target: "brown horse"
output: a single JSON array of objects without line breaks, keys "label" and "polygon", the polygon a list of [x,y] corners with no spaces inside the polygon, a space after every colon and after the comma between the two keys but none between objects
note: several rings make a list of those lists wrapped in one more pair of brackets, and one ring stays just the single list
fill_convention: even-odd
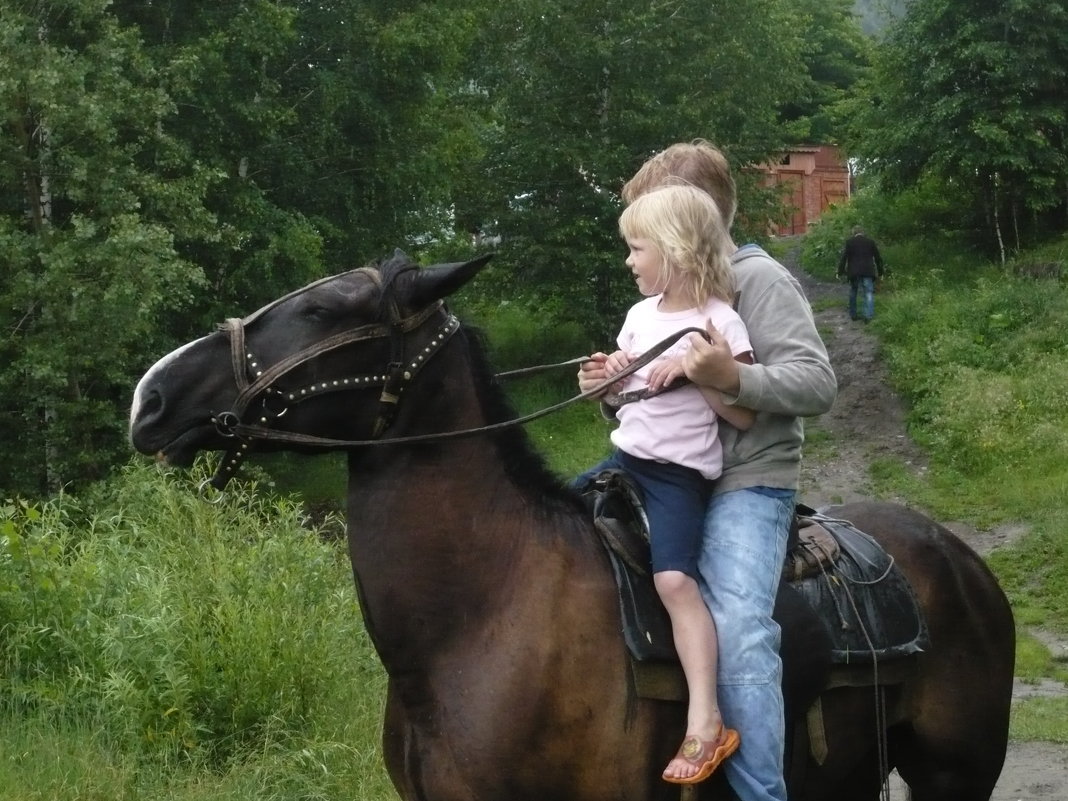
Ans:
[{"label": "brown horse", "polygon": [[[349,548],[365,622],[389,677],[384,736],[385,765],[401,797],[410,801],[628,801],[677,798],[679,790],[659,778],[684,733],[682,704],[638,697],[622,635],[613,579],[607,557],[577,496],[546,469],[519,428],[500,424],[513,416],[474,335],[451,316],[440,301],[473,277],[487,259],[419,269],[399,252],[383,263],[318,281],[160,359],[136,387],[130,437],[136,449],[187,465],[199,449],[228,451],[216,484],[221,485],[250,447],[349,451]],[[828,741],[825,760],[811,758],[803,725],[788,771],[791,799],[876,799],[888,768],[896,767],[918,801],[978,801],[989,798],[1004,761],[1014,657],[1014,624],[1006,599],[982,560],[944,528],[901,506],[865,503],[834,510],[877,538],[910,580],[929,624],[930,648],[911,662],[911,673],[884,688],[878,705],[872,687],[817,688]],[[802,718],[813,697],[797,698],[804,661],[786,653],[794,629],[783,634],[789,716]],[[702,799],[731,797],[719,775],[698,790]],[[451,438],[441,432],[481,431]]]}]

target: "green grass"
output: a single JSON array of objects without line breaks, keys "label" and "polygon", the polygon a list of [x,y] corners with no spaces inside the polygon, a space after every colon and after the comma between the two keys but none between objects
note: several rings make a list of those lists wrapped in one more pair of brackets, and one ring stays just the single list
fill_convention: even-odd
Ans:
[{"label": "green grass", "polygon": [[998,270],[977,267],[969,282],[943,283],[939,275],[916,281],[884,301],[880,333],[895,383],[910,401],[909,430],[931,456],[929,478],[909,494],[944,519],[963,519],[982,527],[1020,520],[1030,532],[1017,543],[989,558],[1021,618],[1064,631],[1068,596],[1068,513],[1063,500],[1068,489],[1068,331],[1068,295],[1056,282],[1017,279]]},{"label": "green grass", "polygon": [[869,468],[875,493],[879,496],[896,496],[916,498],[919,494],[923,482],[901,460],[890,458],[877,458],[872,461]]},{"label": "green grass", "polygon": [[0,758],[0,801],[246,801],[303,801],[307,799],[367,799],[371,801],[393,801],[397,797],[386,777],[377,748],[363,744],[368,737],[353,725],[338,729],[333,739],[325,733],[266,748],[262,753],[252,753],[211,771],[190,765],[159,764],[105,747],[90,726],[58,725],[53,721],[30,717],[0,717],[4,750]]},{"label": "green grass", "polygon": [[[570,478],[587,469],[605,457],[610,449],[609,435],[612,427],[603,417],[596,402],[586,400],[577,402],[560,411],[528,424],[527,429],[533,442],[554,472],[565,478]],[[571,368],[564,377],[515,383],[510,389],[518,414],[526,414],[545,408],[578,395],[577,383],[574,376],[575,370]]]},{"label": "green grass", "polygon": [[1033,741],[1037,740],[1058,743],[1068,743],[1068,730],[1065,725],[1065,721],[1068,717],[1068,698],[1029,698],[1014,702],[1010,722],[1010,738],[1016,740]]},{"label": "green grass", "polygon": [[1055,659],[1047,646],[1034,636],[1026,632],[1022,632],[1018,635],[1015,674],[1023,680],[1034,681],[1045,678],[1050,678],[1063,682],[1068,682],[1068,664],[1061,660]]},{"label": "green grass", "polygon": [[[925,273],[920,266],[898,279],[895,291],[883,297],[878,331],[895,385],[909,401],[909,431],[928,453],[931,466],[921,481],[894,464],[873,467],[873,475],[939,518],[964,520],[982,529],[1011,523],[1027,531],[1010,546],[996,550],[987,559],[1010,599],[1020,632],[1017,659],[1020,676],[1068,681],[1064,664],[1054,661],[1045,645],[1026,635],[1026,628],[1041,627],[1068,640],[1068,497],[1068,293],[1058,280],[1015,278],[1014,270],[976,265],[966,272],[955,266],[951,275],[933,267]],[[1064,699],[1029,699],[1018,704],[1013,723],[1013,737],[1068,742],[1068,724]],[[1051,247],[1056,255],[1064,252],[1064,241]]]},{"label": "green grass", "polygon": [[123,801],[137,796],[131,786],[137,773],[136,760],[122,753],[116,753],[103,746],[90,725],[76,722],[59,723],[45,716],[26,716],[0,715],[0,724],[3,728],[3,752],[0,756],[0,801],[43,801],[47,799],[80,799],[84,801]]},{"label": "green grass", "polygon": [[848,305],[843,291],[843,298],[831,297],[826,297],[820,298],[811,302],[811,306],[813,313],[817,314],[822,311],[840,308],[844,308]]}]

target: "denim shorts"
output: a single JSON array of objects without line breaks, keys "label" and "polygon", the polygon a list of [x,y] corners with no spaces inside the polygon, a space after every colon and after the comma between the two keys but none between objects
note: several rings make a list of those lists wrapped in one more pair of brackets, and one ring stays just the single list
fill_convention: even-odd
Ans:
[{"label": "denim shorts", "polygon": [[593,476],[604,469],[619,469],[625,471],[640,487],[643,495],[645,512],[649,522],[653,572],[680,571],[697,580],[699,576],[698,567],[704,524],[712,483],[697,470],[672,463],[638,458],[616,448],[607,459],[582,474],[573,484],[579,486],[584,478]]}]

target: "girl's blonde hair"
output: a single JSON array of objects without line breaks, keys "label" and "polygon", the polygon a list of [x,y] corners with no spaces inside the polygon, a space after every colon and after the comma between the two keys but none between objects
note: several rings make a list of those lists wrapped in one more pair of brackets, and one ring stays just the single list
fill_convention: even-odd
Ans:
[{"label": "girl's blonde hair", "polygon": [[688,184],[672,184],[648,191],[636,198],[623,212],[619,221],[620,234],[626,239],[648,239],[655,245],[661,257],[661,281],[677,278],[696,306],[703,306],[712,296],[731,303],[733,299],[733,276],[730,265],[731,247],[723,217],[711,195]]}]

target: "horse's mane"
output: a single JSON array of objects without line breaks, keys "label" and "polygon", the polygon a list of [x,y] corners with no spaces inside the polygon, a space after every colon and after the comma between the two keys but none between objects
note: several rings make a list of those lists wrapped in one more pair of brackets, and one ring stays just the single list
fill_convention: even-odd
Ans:
[{"label": "horse's mane", "polygon": [[[538,501],[558,508],[562,504],[569,510],[584,509],[578,494],[566,485],[560,477],[549,469],[543,456],[536,450],[523,426],[517,425],[502,429],[492,435],[508,475],[521,490],[528,491]],[[487,355],[485,334],[478,327],[462,324],[461,330],[469,350],[473,381],[479,401],[488,422],[495,423],[515,419],[518,415],[498,380]]]},{"label": "horse's mane", "polygon": [[[572,511],[584,509],[581,500],[577,493],[565,485],[564,481],[549,469],[543,457],[533,446],[526,431],[518,425],[505,428],[491,435],[509,477],[521,491],[529,495],[534,503],[544,508]],[[468,346],[473,380],[479,402],[488,423],[497,423],[515,419],[518,415],[498,381],[488,358],[484,332],[475,327],[462,323],[460,332]],[[379,314],[382,319],[387,319],[392,297],[397,293],[398,285],[405,275],[420,268],[402,252],[398,251],[376,265],[382,287]]]}]

